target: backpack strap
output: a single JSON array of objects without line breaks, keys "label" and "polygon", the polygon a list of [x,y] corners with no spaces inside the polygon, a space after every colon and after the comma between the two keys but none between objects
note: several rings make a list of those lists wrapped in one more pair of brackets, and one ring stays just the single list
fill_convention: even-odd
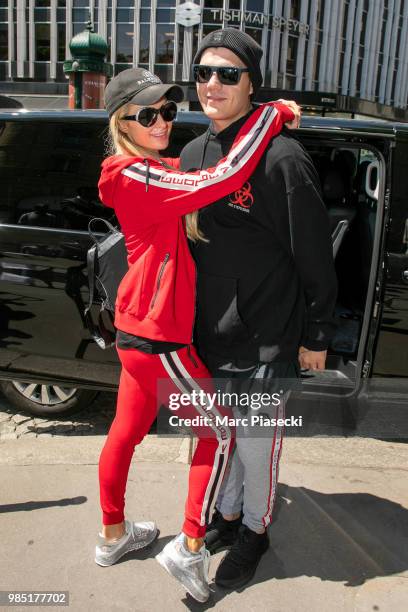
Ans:
[{"label": "backpack strap", "polygon": [[118,231],[110,222],[105,219],[96,217],[94,217],[89,221],[88,226],[88,232],[96,244],[97,243],[99,242],[97,236],[93,233],[92,228],[92,224],[97,221],[103,223],[107,226],[108,230],[106,231],[111,232],[116,232]]},{"label": "backpack strap", "polygon": [[94,246],[88,249],[87,254],[87,267],[89,290],[89,299],[88,306],[85,308],[84,315],[86,325],[92,337],[101,349],[105,349],[114,345],[115,341],[115,337],[112,338],[112,332],[108,330],[105,324],[103,316],[104,312],[107,312],[107,316],[111,317],[109,311],[106,311],[104,302],[102,304],[98,316],[98,321],[96,326],[91,315],[91,309],[96,291],[95,282],[98,264],[98,248],[100,241],[96,235],[92,232],[92,223],[96,221],[103,222],[107,227],[109,232],[114,232],[118,233],[118,231],[110,222],[105,219],[99,218],[94,218],[89,221],[88,227],[88,231],[94,242]]},{"label": "backpack strap", "polygon": [[110,347],[115,344],[115,337],[112,338],[112,333],[107,328],[103,319],[103,312],[106,310],[102,308],[101,309],[98,316],[98,326],[95,326],[89,308],[85,313],[85,321],[89,331],[92,337],[101,349],[105,349]]},{"label": "backpack strap", "polygon": [[85,310],[84,314],[87,315],[92,305],[94,299],[95,289],[95,279],[96,265],[97,249],[97,245],[95,245],[88,250],[87,255],[87,267],[89,290],[89,301],[88,305]]}]

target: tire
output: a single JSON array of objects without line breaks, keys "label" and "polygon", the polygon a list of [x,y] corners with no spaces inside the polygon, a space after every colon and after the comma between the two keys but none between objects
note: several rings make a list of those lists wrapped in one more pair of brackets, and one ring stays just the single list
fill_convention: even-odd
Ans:
[{"label": "tire", "polygon": [[1,390],[9,401],[19,410],[23,410],[37,416],[48,417],[52,417],[56,415],[62,415],[66,416],[78,413],[88,407],[94,400],[99,392],[56,385],[16,381],[0,381]]}]

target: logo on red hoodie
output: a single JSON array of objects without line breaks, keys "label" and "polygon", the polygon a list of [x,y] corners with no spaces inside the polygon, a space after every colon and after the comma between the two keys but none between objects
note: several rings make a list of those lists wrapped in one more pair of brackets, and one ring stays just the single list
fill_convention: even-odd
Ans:
[{"label": "logo on red hoodie", "polygon": [[250,183],[246,182],[241,188],[229,196],[229,200],[228,205],[248,213],[250,208],[254,202],[253,196],[251,192],[252,187]]}]

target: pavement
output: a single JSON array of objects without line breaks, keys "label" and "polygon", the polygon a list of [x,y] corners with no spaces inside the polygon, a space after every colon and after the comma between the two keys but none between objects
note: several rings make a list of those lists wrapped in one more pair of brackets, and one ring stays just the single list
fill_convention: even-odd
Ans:
[{"label": "pavement", "polygon": [[[269,534],[271,546],[261,561],[255,578],[237,593],[216,588],[212,579],[224,552],[212,557],[210,572],[212,595],[208,604],[197,604],[157,563],[153,557],[180,530],[191,450],[190,438],[148,435],[136,451],[131,466],[126,497],[128,517],[132,519],[155,519],[160,529],[159,539],[149,549],[129,554],[111,568],[101,568],[94,563],[93,554],[100,518],[97,472],[99,455],[106,436],[82,431],[78,435],[49,433],[36,436],[0,437],[0,501],[1,523],[0,590],[70,591],[69,609],[75,611],[117,612],[122,611],[196,610],[292,612],[404,612],[408,609],[408,443],[356,437],[289,437],[284,440],[276,505]],[[2,413],[11,414],[11,407],[6,407]],[[14,609],[25,611],[26,607],[15,605]]]},{"label": "pavement", "polygon": [[25,438],[51,437],[55,435],[73,436],[90,435],[106,435],[115,412],[116,393],[99,393],[96,401],[91,404],[87,409],[71,417],[60,415],[55,415],[51,418],[38,417],[24,412],[17,412],[5,398],[0,393],[0,440],[7,440]]}]

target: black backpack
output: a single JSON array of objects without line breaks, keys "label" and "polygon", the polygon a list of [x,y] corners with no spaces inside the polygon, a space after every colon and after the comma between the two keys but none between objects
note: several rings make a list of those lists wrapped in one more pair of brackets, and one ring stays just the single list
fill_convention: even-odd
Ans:
[{"label": "black backpack", "polygon": [[[120,282],[128,270],[127,253],[123,234],[105,219],[95,218],[88,223],[88,230],[94,244],[87,252],[87,265],[89,289],[89,302],[84,312],[86,324],[93,338],[101,349],[105,349],[113,345],[115,341],[114,335],[107,328],[104,321],[105,314],[113,325],[116,296]],[[92,224],[97,221],[107,225],[108,231],[99,238],[92,230]],[[95,325],[90,312],[93,303],[100,304],[97,326]]]}]

